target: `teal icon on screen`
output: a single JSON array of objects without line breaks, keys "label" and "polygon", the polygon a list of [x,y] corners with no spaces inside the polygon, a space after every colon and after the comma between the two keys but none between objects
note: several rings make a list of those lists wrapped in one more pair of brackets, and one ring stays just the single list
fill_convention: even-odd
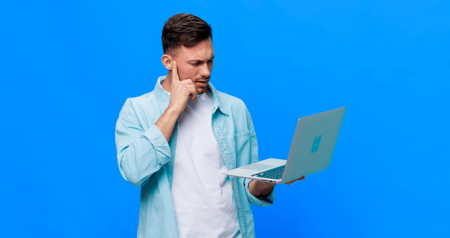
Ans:
[{"label": "teal icon on screen", "polygon": [[313,145],[311,151],[311,153],[317,152],[318,151],[321,139],[321,136],[323,135],[318,135],[320,136],[316,136],[314,139]]}]

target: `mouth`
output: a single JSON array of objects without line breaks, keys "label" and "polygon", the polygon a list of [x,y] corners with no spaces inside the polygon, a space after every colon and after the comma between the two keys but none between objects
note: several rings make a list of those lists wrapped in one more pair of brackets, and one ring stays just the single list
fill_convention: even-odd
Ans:
[{"label": "mouth", "polygon": [[195,82],[195,85],[202,87],[206,87],[209,81],[210,80],[199,80]]}]

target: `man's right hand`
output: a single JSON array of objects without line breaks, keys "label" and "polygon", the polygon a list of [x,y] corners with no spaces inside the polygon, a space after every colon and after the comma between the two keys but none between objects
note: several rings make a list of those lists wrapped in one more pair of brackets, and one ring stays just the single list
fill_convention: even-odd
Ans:
[{"label": "man's right hand", "polygon": [[172,70],[172,82],[170,91],[171,95],[169,105],[165,112],[160,117],[155,124],[160,130],[164,136],[167,141],[169,141],[175,124],[177,120],[179,115],[183,112],[190,97],[191,99],[195,101],[197,96],[197,91],[192,79],[180,80],[177,70],[177,65],[175,61],[173,61]]},{"label": "man's right hand", "polygon": [[168,109],[176,111],[174,112],[181,113],[185,108],[190,95],[191,99],[195,101],[197,96],[197,91],[195,85],[191,79],[180,80],[177,70],[177,65],[176,61],[173,61],[172,68],[172,74],[171,95],[169,104]]}]

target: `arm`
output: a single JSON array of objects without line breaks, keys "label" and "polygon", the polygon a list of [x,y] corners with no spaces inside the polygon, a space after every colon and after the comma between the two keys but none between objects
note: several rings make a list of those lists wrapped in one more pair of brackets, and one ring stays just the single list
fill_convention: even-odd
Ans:
[{"label": "arm", "polygon": [[155,124],[160,130],[166,139],[168,142],[172,132],[177,119],[186,106],[189,96],[192,100],[196,100],[197,92],[194,84],[192,80],[180,80],[177,70],[177,66],[176,61],[172,60],[172,69],[168,76],[171,80],[169,89],[171,92],[171,96],[168,108],[166,110],[161,116]]},{"label": "arm", "polygon": [[130,100],[127,100],[121,111],[117,122],[115,135],[116,139],[117,155],[119,169],[124,179],[137,186],[142,186],[148,179],[151,175],[157,171],[164,165],[170,161],[171,154],[169,146],[166,139],[158,127],[154,125],[150,126],[147,130],[143,129],[139,122]]},{"label": "arm", "polygon": [[[259,206],[267,206],[273,204],[274,196],[273,186],[274,184],[262,182],[250,179],[244,179],[244,186],[249,202],[254,205]],[[249,131],[250,159],[249,164],[255,163],[259,161],[258,152],[258,147],[256,135],[251,117],[247,109],[244,105],[247,121],[247,126]]]},{"label": "arm", "polygon": [[161,132],[164,136],[167,142],[168,141],[169,141],[171,134],[173,130],[178,117],[180,113],[177,112],[168,107],[155,124],[156,128],[157,126]]},{"label": "arm", "polygon": [[177,72],[176,62],[174,60],[171,75],[172,80],[170,89],[171,95],[169,106],[156,122],[145,131],[143,129],[140,124],[130,101],[128,100],[123,107],[116,125],[116,142],[119,168],[122,175],[126,180],[139,187],[146,182],[151,175],[157,171],[164,165],[170,161],[171,153],[168,143],[179,114],[183,111],[187,103],[188,98],[195,100],[197,93],[194,83],[190,80],[184,80],[180,81]]}]

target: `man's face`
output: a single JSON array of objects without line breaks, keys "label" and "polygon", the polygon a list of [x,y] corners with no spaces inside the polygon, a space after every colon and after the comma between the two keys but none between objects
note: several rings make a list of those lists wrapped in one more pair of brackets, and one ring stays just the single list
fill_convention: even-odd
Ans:
[{"label": "man's face", "polygon": [[191,79],[194,83],[196,87],[198,94],[202,94],[206,92],[208,83],[209,82],[213,65],[214,52],[211,37],[198,43],[194,47],[189,47],[181,46],[178,53],[177,57],[174,59],[176,60],[178,73],[180,80],[184,80]]}]

